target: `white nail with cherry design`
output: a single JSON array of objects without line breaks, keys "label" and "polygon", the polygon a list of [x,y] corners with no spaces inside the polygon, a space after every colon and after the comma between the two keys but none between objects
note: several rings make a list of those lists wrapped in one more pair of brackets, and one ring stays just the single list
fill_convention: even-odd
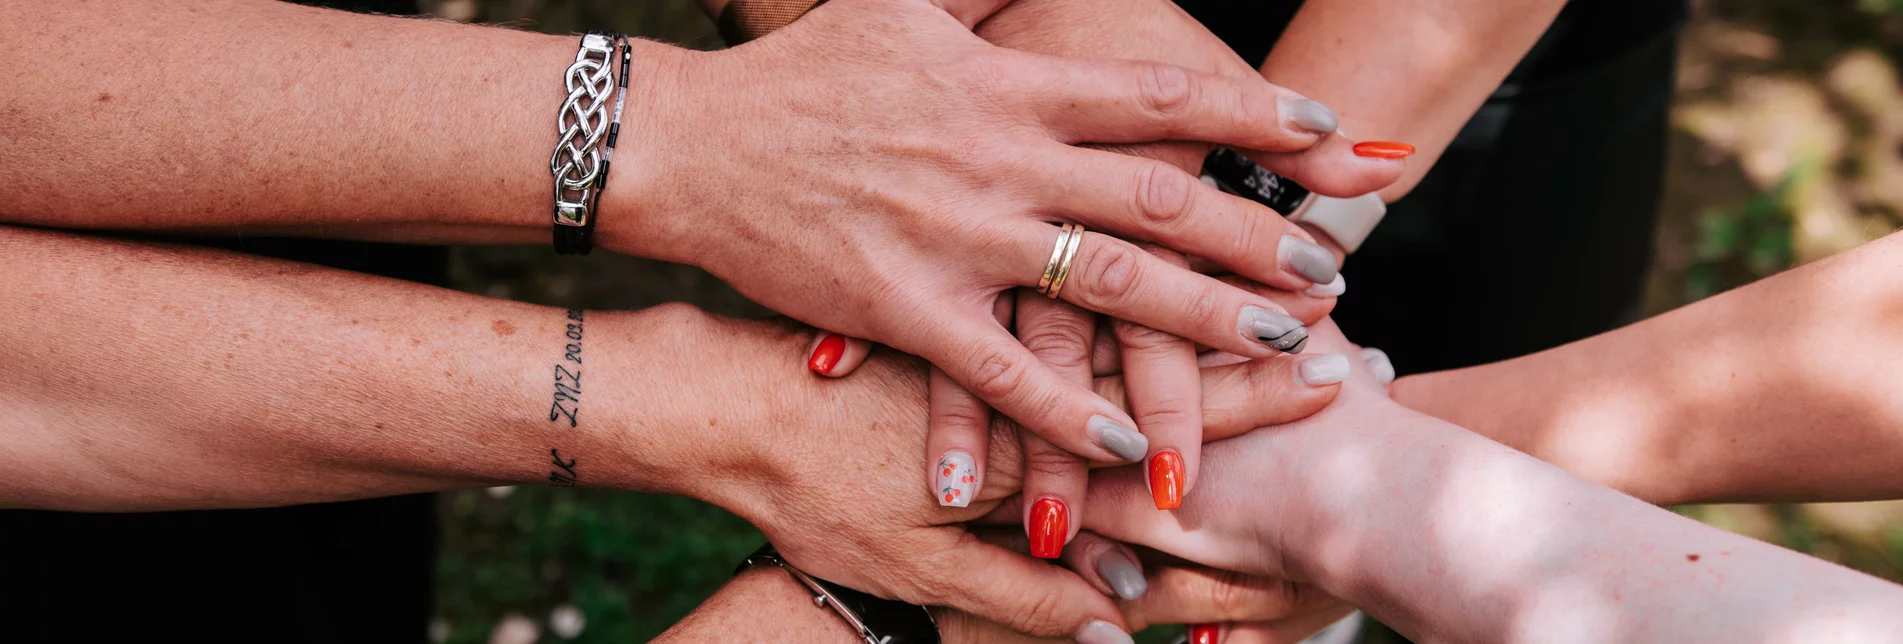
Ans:
[{"label": "white nail with cherry design", "polygon": [[937,463],[934,475],[935,481],[934,491],[940,505],[950,507],[968,507],[979,488],[975,470],[975,462],[970,454],[962,450],[952,450],[945,453]]}]

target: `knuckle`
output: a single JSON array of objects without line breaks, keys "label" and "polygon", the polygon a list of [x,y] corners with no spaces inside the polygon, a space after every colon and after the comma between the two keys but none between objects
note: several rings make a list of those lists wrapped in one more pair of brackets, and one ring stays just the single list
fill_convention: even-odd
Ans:
[{"label": "knuckle", "polygon": [[930,424],[932,431],[951,429],[973,429],[981,431],[986,430],[990,419],[988,410],[980,405],[967,401],[962,401],[958,404],[945,405],[938,409],[933,410],[933,418]]},{"label": "knuckle", "polygon": [[1175,167],[1158,162],[1145,162],[1137,173],[1136,209],[1147,224],[1154,226],[1175,224],[1183,219],[1191,212],[1196,188],[1201,187],[1201,183]]},{"label": "knuckle", "polygon": [[1017,605],[1009,617],[1011,625],[1021,631],[1036,634],[1058,634],[1065,631],[1056,623],[1062,613],[1061,600],[1054,592],[1029,592],[1025,601]]},{"label": "knuckle", "polygon": [[1288,361],[1270,360],[1256,360],[1246,363],[1246,388],[1248,400],[1266,400],[1276,395],[1290,377],[1282,366]]},{"label": "knuckle", "polygon": [[1223,326],[1234,326],[1233,320],[1223,321],[1225,309],[1222,298],[1214,287],[1207,285],[1201,288],[1194,289],[1183,301],[1179,310],[1186,320],[1198,328],[1213,332]]},{"label": "knuckle", "polygon": [[1113,323],[1118,344],[1123,350],[1140,353],[1146,356],[1153,353],[1182,346],[1183,340],[1172,334],[1164,332],[1142,325],[1116,319]]},{"label": "knuckle", "polygon": [[1210,606],[1220,615],[1227,617],[1243,617],[1252,606],[1260,601],[1261,597],[1250,587],[1244,583],[1243,575],[1227,570],[1214,571],[1214,576],[1208,590]]},{"label": "knuckle", "polygon": [[971,391],[982,399],[993,400],[1016,391],[1026,377],[1027,366],[1013,352],[997,347],[985,347],[970,362],[969,374]]},{"label": "knuckle", "polygon": [[1054,368],[1066,371],[1087,368],[1090,355],[1089,339],[1091,329],[1084,328],[1089,319],[1077,320],[1067,316],[1051,316],[1020,332],[1020,341],[1041,362]]},{"label": "knuckle", "polygon": [[1138,413],[1138,424],[1149,427],[1186,427],[1201,428],[1200,422],[1194,422],[1199,418],[1202,410],[1199,403],[1175,395],[1158,399],[1145,401]]},{"label": "knuckle", "polygon": [[1273,211],[1265,207],[1256,206],[1244,209],[1236,219],[1234,227],[1235,234],[1230,237],[1233,241],[1230,251],[1234,253],[1233,257],[1253,259],[1273,265],[1276,257],[1276,249],[1272,244],[1264,249],[1263,245],[1279,243],[1283,219]]},{"label": "knuckle", "polygon": [[1128,302],[1139,290],[1143,278],[1141,261],[1142,251],[1122,241],[1099,236],[1103,243],[1098,244],[1082,257],[1080,295],[1095,308],[1100,310]]},{"label": "knuckle", "polygon": [[1054,447],[1042,447],[1025,450],[1023,467],[1028,477],[1034,475],[1045,477],[1075,477],[1083,467],[1082,462],[1075,456]]},{"label": "knuckle", "polygon": [[1145,107],[1159,115],[1168,116],[1174,115],[1182,110],[1190,103],[1193,87],[1187,72],[1180,67],[1162,64],[1145,64],[1139,72],[1139,92]]}]

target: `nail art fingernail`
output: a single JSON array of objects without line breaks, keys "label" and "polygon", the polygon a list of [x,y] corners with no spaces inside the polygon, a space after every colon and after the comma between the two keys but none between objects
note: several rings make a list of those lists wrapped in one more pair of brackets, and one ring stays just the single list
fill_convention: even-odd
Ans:
[{"label": "nail art fingernail", "polygon": [[1285,99],[1283,107],[1289,123],[1302,130],[1322,134],[1331,134],[1338,129],[1339,123],[1335,111],[1320,102],[1307,98]]},{"label": "nail art fingernail", "polygon": [[1318,284],[1326,284],[1338,277],[1338,267],[1334,256],[1322,246],[1293,235],[1284,235],[1278,247],[1278,260],[1292,272]]},{"label": "nail art fingernail", "polygon": [[1043,497],[1032,504],[1028,525],[1028,534],[1032,556],[1044,559],[1054,559],[1061,555],[1062,550],[1069,536],[1068,509],[1064,502],[1055,498]]},{"label": "nail art fingernail", "polygon": [[1151,457],[1148,470],[1150,486],[1156,508],[1160,510],[1168,510],[1180,508],[1184,491],[1185,475],[1184,461],[1180,453],[1173,451],[1162,451]]},{"label": "nail art fingernail", "polygon": [[1101,415],[1091,417],[1087,423],[1087,433],[1091,439],[1125,461],[1133,462],[1140,461],[1148,451],[1148,438],[1139,432]]},{"label": "nail art fingernail", "polygon": [[1308,337],[1307,327],[1298,320],[1284,314],[1253,306],[1245,306],[1239,316],[1239,330],[1243,335],[1272,348],[1291,354],[1300,353],[1305,347]]},{"label": "nail art fingernail", "polygon": [[1100,620],[1092,620],[1079,629],[1074,638],[1078,644],[1133,644],[1133,639],[1120,628],[1108,622]]},{"label": "nail art fingernail", "polygon": [[975,471],[975,461],[970,454],[962,450],[952,450],[945,453],[938,461],[936,465],[934,493],[942,507],[968,507],[979,487]]},{"label": "nail art fingernail", "polygon": [[1345,293],[1345,278],[1338,273],[1333,280],[1325,284],[1319,283],[1305,290],[1305,294],[1312,297],[1337,297]]},{"label": "nail art fingernail", "polygon": [[1346,356],[1339,354],[1327,354],[1302,362],[1298,369],[1298,378],[1306,385],[1313,387],[1335,384],[1345,381],[1350,372],[1350,364]]},{"label": "nail art fingernail", "polygon": [[824,333],[810,356],[808,366],[810,370],[823,375],[830,374],[838,365],[843,356],[846,346],[845,337],[837,334],[829,333]]},{"label": "nail art fingernail", "polygon": [[1407,157],[1415,153],[1415,147],[1407,143],[1384,141],[1367,141],[1354,144],[1351,148],[1355,154],[1363,157],[1389,159],[1399,159]]},{"label": "nail art fingernail", "polygon": [[1390,358],[1384,351],[1373,347],[1363,347],[1360,352],[1362,359],[1366,362],[1380,384],[1391,384],[1395,379],[1397,374]]},{"label": "nail art fingernail", "polygon": [[1214,624],[1199,624],[1188,627],[1188,644],[1218,644],[1220,632],[1220,625]]},{"label": "nail art fingernail", "polygon": [[1097,570],[1118,596],[1125,600],[1134,600],[1140,598],[1147,590],[1147,582],[1141,570],[1119,550],[1111,549],[1097,561]]}]

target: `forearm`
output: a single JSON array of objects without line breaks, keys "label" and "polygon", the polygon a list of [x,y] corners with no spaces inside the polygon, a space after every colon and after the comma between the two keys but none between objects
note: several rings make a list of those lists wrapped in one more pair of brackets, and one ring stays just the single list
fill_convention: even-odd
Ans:
[{"label": "forearm", "polygon": [[702,379],[734,377],[703,366],[726,359],[716,322],[683,306],[635,313],[590,313],[579,323],[563,310],[494,300],[387,279],[208,250],[162,247],[0,227],[0,365],[0,467],[13,474],[0,483],[0,505],[99,510],[256,506],[365,497],[483,484],[550,482],[680,493],[720,472],[728,432],[745,431],[729,405],[712,414],[722,383]]},{"label": "forearm", "polygon": [[1402,378],[1392,388],[1398,402],[1482,433],[1566,469],[1657,503],[1733,500],[1855,500],[1903,496],[1903,479],[1893,466],[1903,459],[1903,403],[1893,393],[1903,382],[1894,366],[1903,358],[1903,328],[1895,324],[1895,312],[1903,308],[1903,279],[1894,268],[1903,262],[1903,238],[1894,235],[1839,255],[1599,336],[1529,356],[1490,365]]},{"label": "forearm", "polygon": [[[1863,641],[1903,627],[1894,610],[1903,593],[1893,584],[1768,544],[1706,526],[1582,480],[1455,427],[1385,404],[1386,411],[1365,415],[1363,423],[1334,423],[1328,437],[1291,438],[1328,444],[1328,448],[1299,447],[1305,459],[1327,465],[1312,467],[1269,461],[1263,470],[1298,472],[1310,481],[1274,481],[1314,511],[1284,530],[1295,534],[1289,559],[1327,591],[1364,608],[1417,641],[1543,641],[1558,632],[1575,641]],[[1258,453],[1279,454],[1285,446],[1272,439]]]},{"label": "forearm", "polygon": [[834,642],[848,644],[859,640],[842,619],[828,607],[815,605],[811,593],[784,571],[767,566],[758,566],[741,573],[690,614],[655,640],[655,644],[722,641]]},{"label": "forearm", "polygon": [[[546,241],[549,223],[554,113],[562,98],[560,74],[575,58],[576,39],[426,20],[372,16],[273,2],[224,1],[207,3],[125,2],[98,4],[0,3],[0,21],[34,28],[5,30],[0,51],[14,71],[0,105],[0,180],[10,193],[0,215],[10,222],[73,228],[271,227],[327,236],[468,241]],[[676,49],[638,41],[626,121],[640,127],[646,91]],[[623,148],[617,170],[636,173],[638,153]]]},{"label": "forearm", "polygon": [[1561,0],[1517,0],[1509,3],[1480,0],[1417,2],[1406,0],[1313,0],[1305,2],[1260,68],[1267,80],[1307,95],[1337,110],[1343,132],[1358,140],[1407,141],[1417,149],[1401,179],[1380,192],[1390,202],[1406,194],[1428,172],[1455,135],[1539,38],[1565,3]]}]

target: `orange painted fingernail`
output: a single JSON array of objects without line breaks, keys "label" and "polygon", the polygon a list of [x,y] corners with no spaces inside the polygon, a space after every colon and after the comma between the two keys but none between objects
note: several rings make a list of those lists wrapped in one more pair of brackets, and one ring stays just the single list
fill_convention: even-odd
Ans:
[{"label": "orange painted fingernail", "polygon": [[1356,155],[1364,157],[1390,159],[1398,159],[1407,157],[1415,153],[1415,147],[1405,143],[1385,141],[1368,141],[1355,144],[1352,149]]},{"label": "orange painted fingernail", "polygon": [[1216,624],[1199,624],[1188,627],[1188,633],[1187,644],[1218,644],[1220,632],[1220,626]]},{"label": "orange painted fingernail", "polygon": [[1045,559],[1054,559],[1060,556],[1068,536],[1068,509],[1065,503],[1058,499],[1047,497],[1036,500],[1031,509],[1028,532],[1031,554],[1035,557]]},{"label": "orange painted fingernail", "polygon": [[1155,505],[1159,510],[1170,510],[1181,507],[1184,484],[1184,463],[1180,454],[1174,451],[1162,451],[1151,457],[1149,468],[1149,482]]},{"label": "orange painted fingernail", "polygon": [[843,336],[827,332],[815,348],[809,360],[809,369],[823,375],[828,375],[836,368],[843,356],[846,346],[846,340]]}]

